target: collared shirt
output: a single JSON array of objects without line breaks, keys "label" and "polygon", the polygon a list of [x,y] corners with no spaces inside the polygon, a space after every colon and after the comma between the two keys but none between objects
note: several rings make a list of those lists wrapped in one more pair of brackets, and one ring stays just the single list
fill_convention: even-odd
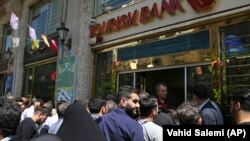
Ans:
[{"label": "collared shirt", "polygon": [[97,114],[91,114],[92,118],[95,120],[99,118],[100,116]]},{"label": "collared shirt", "polygon": [[107,141],[144,141],[143,131],[142,127],[138,122],[127,115],[124,109],[118,108],[117,108],[112,111],[112,112],[105,115],[101,117],[96,120],[101,130],[104,134],[106,137]]},{"label": "collared shirt", "polygon": [[207,100],[203,102],[203,103],[198,106],[199,109],[201,110],[204,106],[210,99],[207,99]]}]

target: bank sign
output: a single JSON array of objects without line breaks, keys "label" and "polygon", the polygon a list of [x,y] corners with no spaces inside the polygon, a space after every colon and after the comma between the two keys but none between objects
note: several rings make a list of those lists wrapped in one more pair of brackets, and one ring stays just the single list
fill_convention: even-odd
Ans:
[{"label": "bank sign", "polygon": [[97,23],[90,27],[91,36],[92,38],[100,36],[104,37],[104,42],[128,36],[163,27],[171,27],[168,29],[175,28],[175,24],[181,23],[195,19],[201,18],[219,13],[230,10],[235,10],[235,8],[250,7],[250,0],[145,0],[138,3],[106,14],[101,16],[96,19]]}]

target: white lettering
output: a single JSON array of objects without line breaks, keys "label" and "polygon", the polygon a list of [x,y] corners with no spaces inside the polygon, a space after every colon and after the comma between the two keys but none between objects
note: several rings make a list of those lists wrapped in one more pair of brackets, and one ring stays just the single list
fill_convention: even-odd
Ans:
[{"label": "white lettering", "polygon": [[195,136],[224,136],[224,129],[223,129],[219,131],[211,131],[207,129],[203,131],[204,130],[196,129],[195,130]]},{"label": "white lettering", "polygon": [[185,129],[183,130],[177,129],[177,131],[175,131],[172,129],[166,129],[167,131],[168,136],[191,136],[191,129],[187,129],[189,130]]}]

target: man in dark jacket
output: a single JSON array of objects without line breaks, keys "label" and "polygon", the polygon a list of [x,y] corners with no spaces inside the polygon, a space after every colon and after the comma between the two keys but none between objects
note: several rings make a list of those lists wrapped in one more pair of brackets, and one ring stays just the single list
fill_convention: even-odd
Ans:
[{"label": "man in dark jacket", "polygon": [[138,90],[129,86],[122,86],[119,90],[118,94],[117,95],[117,99],[118,107],[111,112],[97,119],[97,122],[101,130],[104,134],[105,135],[107,140],[110,141],[144,141],[143,135],[143,131],[142,127],[134,118],[138,116],[138,108],[140,107],[139,102]]},{"label": "man in dark jacket", "polygon": [[193,98],[196,102],[197,103],[199,108],[201,111],[202,118],[203,124],[208,125],[220,125],[224,124],[222,114],[220,110],[220,109],[216,103],[210,100],[210,95],[206,86],[202,85],[196,85],[193,90]]}]

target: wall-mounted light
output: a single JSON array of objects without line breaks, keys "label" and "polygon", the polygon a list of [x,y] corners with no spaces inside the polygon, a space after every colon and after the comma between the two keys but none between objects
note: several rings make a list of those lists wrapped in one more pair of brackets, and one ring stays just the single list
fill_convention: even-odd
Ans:
[{"label": "wall-mounted light", "polygon": [[89,25],[93,26],[96,25],[96,19],[90,19]]},{"label": "wall-mounted light", "polygon": [[9,60],[11,57],[13,53],[10,48],[9,46],[7,49],[8,50],[4,52],[4,55],[5,59]]},{"label": "wall-mounted light", "polygon": [[66,28],[64,23],[61,23],[61,27],[60,27],[56,29],[58,33],[60,40],[61,44],[67,46],[70,50],[71,48],[71,39],[69,39],[68,38],[67,43],[64,43],[67,37],[67,33],[68,35],[69,30],[70,29]]}]

